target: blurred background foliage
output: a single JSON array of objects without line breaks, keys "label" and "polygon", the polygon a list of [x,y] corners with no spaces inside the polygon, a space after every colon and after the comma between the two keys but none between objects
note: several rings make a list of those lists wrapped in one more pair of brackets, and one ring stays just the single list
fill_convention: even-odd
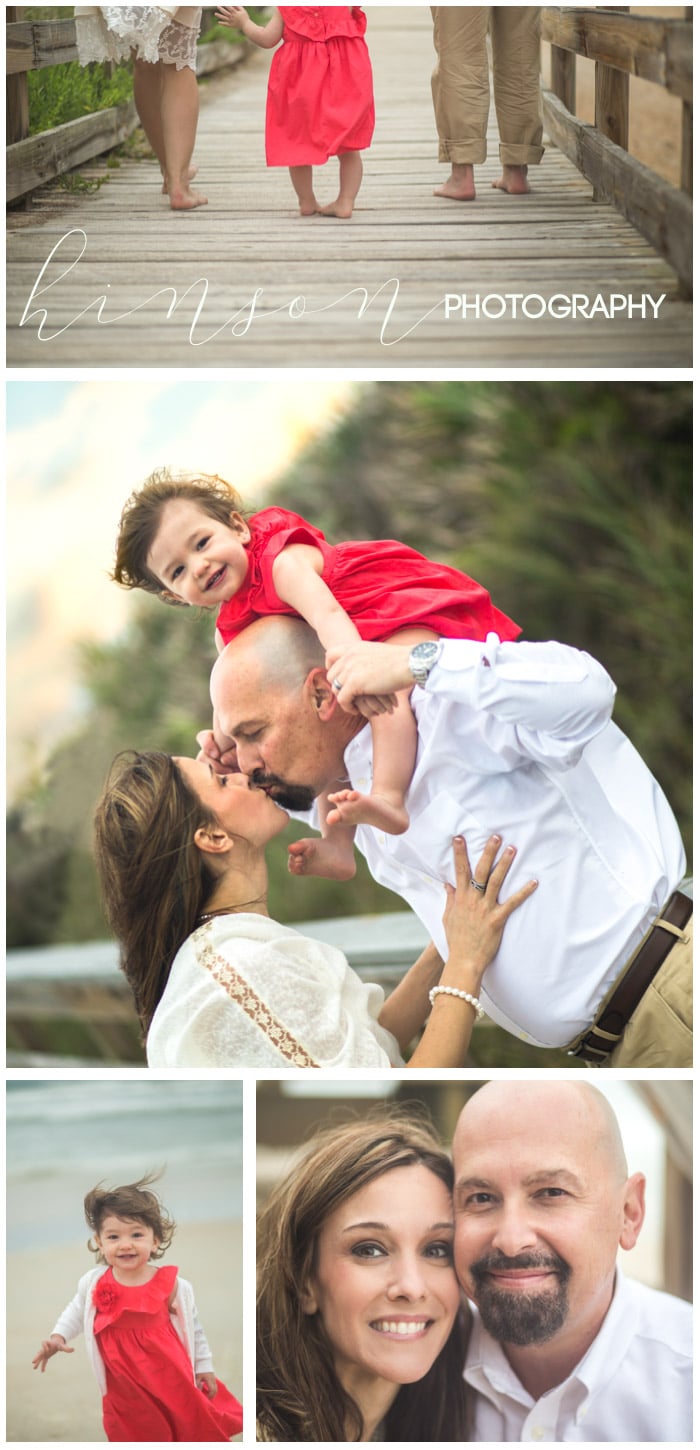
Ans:
[{"label": "blurred background foliage", "polygon": [[[640,751],[673,803],[689,848],[691,811],[691,386],[686,384],[596,383],[386,382],[357,384],[344,414],[311,443],[265,495],[265,503],[276,502],[306,515],[332,539],[393,537],[462,568],[487,586],[497,604],[519,622],[527,639],[555,638],[588,650],[603,662],[619,686],[614,717]],[[164,609],[158,600],[135,595],[130,628],[112,643],[81,645],[81,669],[91,708],[73,734],[58,743],[47,765],[14,805],[8,820],[8,940],[10,946],[88,940],[105,935],[90,852],[92,807],[114,753],[133,746],[193,754],[194,734],[209,720],[208,676],[213,654],[213,621],[190,610]],[[270,850],[271,914],[288,921],[397,909],[404,904],[372,882],[362,864],[352,885],[293,878],[287,874],[285,841],[304,832],[292,827]]]}]

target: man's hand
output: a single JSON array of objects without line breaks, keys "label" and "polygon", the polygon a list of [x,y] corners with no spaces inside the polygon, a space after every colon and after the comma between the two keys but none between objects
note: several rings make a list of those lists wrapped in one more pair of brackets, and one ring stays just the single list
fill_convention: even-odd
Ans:
[{"label": "man's hand", "polygon": [[364,641],[344,650],[330,649],[326,656],[326,668],[341,707],[350,712],[367,714],[366,709],[359,709],[357,697],[384,698],[382,709],[393,709],[395,704],[395,691],[410,688],[415,682],[408,663],[409,649],[406,645],[394,645]]},{"label": "man's hand", "polygon": [[198,733],[196,739],[200,749],[195,759],[209,763],[218,775],[239,773],[236,751],[234,744],[225,748],[220,748],[213,731],[208,729]]}]

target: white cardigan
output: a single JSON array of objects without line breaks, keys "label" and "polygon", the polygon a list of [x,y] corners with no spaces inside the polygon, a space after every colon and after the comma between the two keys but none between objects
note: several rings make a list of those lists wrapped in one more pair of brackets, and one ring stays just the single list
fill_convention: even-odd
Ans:
[{"label": "white cardigan", "polygon": [[[107,1269],[108,1265],[101,1265],[85,1273],[79,1281],[76,1295],[59,1317],[52,1333],[60,1335],[67,1341],[84,1331],[88,1358],[103,1396],[107,1390],[105,1370],[94,1329],[96,1310],[93,1297],[94,1286]],[[176,1296],[170,1312],[174,1327],[186,1349],[193,1367],[193,1379],[198,1374],[213,1372],[213,1361],[207,1340],[198,1318],[191,1284],[178,1276],[176,1283]]]}]

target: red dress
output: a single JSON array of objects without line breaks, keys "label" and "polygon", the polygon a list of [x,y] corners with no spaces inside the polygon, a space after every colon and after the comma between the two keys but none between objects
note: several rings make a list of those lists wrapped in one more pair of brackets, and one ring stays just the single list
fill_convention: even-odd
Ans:
[{"label": "red dress", "polygon": [[522,630],[493,605],[487,591],[469,576],[451,567],[432,562],[414,550],[394,540],[344,542],[331,547],[322,533],[296,514],[279,508],[268,508],[248,519],[251,534],[248,576],[238,592],[221,606],[216,624],[226,644],[261,615],[298,615],[294,608],[280,599],[274,588],[272,570],[277,555],[289,544],[302,543],[320,549],[324,560],[322,579],[356,626],[362,640],[382,641],[403,627],[419,625],[434,630],[439,636],[483,640],[489,632],[496,632],[502,641],[515,639]]},{"label": "red dress", "polygon": [[266,116],[266,159],[269,166],[321,165],[341,151],[359,151],[369,146],[375,125],[371,63],[364,37],[367,19],[359,7],[330,6],[326,7],[279,7],[284,24],[282,45],[275,51],[269,75]]},{"label": "red dress", "polygon": [[103,1425],[110,1442],[227,1441],[242,1428],[242,1411],[239,1402],[218,1379],[216,1396],[212,1401],[196,1386],[188,1353],[172,1323],[167,1305],[179,1271],[172,1265],[158,1269],[148,1284],[126,1287],[115,1280],[110,1268],[101,1276],[93,1291],[96,1313],[94,1329],[106,1372],[107,1390],[103,1400]]}]

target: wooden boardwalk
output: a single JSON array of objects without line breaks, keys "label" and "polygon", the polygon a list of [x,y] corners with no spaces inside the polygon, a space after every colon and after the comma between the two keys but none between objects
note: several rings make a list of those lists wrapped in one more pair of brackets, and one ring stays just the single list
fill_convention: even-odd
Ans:
[{"label": "wooden boardwalk", "polygon": [[[287,171],[265,168],[263,130],[268,52],[256,51],[245,65],[204,85],[196,159],[209,205],[191,214],[173,214],[159,196],[156,164],[125,160],[99,191],[77,197],[35,201],[34,215],[11,218],[7,252],[8,368],[88,367],[450,369],[691,367],[692,307],[679,298],[675,274],[612,206],[592,204],[591,187],[563,155],[549,146],[528,198],[507,197],[490,186],[499,169],[495,123],[489,138],[489,161],[478,170],[478,198],[466,206],[432,197],[432,189],[448,172],[438,162],[430,90],[433,55],[429,7],[368,7],[368,35],[375,75],[377,126],[355,215],[350,223],[298,216]],[[333,160],[317,179],[320,200],[335,196],[336,164]]]}]

